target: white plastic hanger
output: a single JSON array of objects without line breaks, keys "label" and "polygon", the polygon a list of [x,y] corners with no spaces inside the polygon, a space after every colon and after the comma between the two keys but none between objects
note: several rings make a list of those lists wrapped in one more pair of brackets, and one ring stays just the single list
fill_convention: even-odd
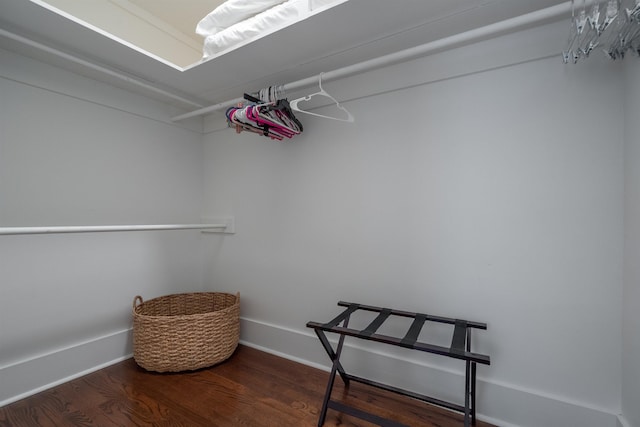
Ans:
[{"label": "white plastic hanger", "polygon": [[[347,109],[340,105],[340,103],[322,88],[322,72],[319,76],[319,83],[320,91],[291,101],[289,103],[292,110],[299,112],[324,118],[346,122],[353,123],[355,120],[353,116]],[[298,105],[299,102],[304,102],[309,101],[316,96],[323,96],[329,99],[334,102],[337,108],[346,113],[346,117],[336,117],[328,116],[303,110]]]}]

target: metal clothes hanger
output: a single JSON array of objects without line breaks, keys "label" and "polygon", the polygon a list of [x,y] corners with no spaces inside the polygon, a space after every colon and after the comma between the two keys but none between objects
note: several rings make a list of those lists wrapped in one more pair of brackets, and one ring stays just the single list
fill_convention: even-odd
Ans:
[{"label": "metal clothes hanger", "polygon": [[640,55],[640,0],[596,0],[587,14],[587,0],[582,0],[582,10],[577,11],[574,4],[575,0],[571,0],[571,12],[572,10],[570,33],[567,47],[562,54],[563,62],[568,63],[571,59],[576,64],[580,58],[588,58],[591,52],[597,47],[601,47],[606,56],[612,60],[624,59],[629,51],[636,54]]},{"label": "metal clothes hanger", "polygon": [[[320,73],[319,78],[319,85],[320,91],[291,101],[289,103],[291,109],[301,113],[307,114],[329,119],[340,121],[353,123],[355,119],[351,113],[345,108],[334,98],[329,94],[322,88],[322,73]],[[334,103],[337,108],[346,114],[346,117],[337,117],[324,115],[304,110],[298,106],[298,103],[303,102],[309,101],[315,96],[321,96],[330,99]]]}]

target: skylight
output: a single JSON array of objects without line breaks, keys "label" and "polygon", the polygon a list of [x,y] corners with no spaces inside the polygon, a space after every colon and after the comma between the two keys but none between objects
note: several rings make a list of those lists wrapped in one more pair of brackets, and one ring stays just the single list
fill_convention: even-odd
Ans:
[{"label": "skylight", "polygon": [[[339,4],[347,0],[183,0],[179,1],[167,0],[94,0],[88,1],[66,0],[31,0],[95,31],[129,46],[134,49],[175,67],[183,69],[199,63],[203,60],[203,52],[206,60],[224,53],[307,17],[329,5]],[[216,8],[224,10],[228,15],[238,13],[244,19],[237,19],[233,28],[220,28],[218,34],[205,39],[203,35],[196,34],[196,25]],[[209,49],[204,48],[206,39]],[[218,7],[224,3],[223,8]]]}]

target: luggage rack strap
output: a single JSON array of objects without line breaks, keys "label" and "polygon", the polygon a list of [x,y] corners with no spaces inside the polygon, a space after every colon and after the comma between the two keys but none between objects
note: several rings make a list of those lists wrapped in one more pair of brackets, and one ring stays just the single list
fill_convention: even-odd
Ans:
[{"label": "luggage rack strap", "polygon": [[451,344],[450,349],[451,353],[464,354],[465,352],[466,339],[467,331],[467,325],[466,321],[460,320],[456,320],[455,326]]},{"label": "luggage rack strap", "polygon": [[417,314],[414,320],[407,333],[401,341],[402,346],[403,345],[411,346],[415,345],[421,330],[426,320],[427,320],[425,316],[421,314]]},{"label": "luggage rack strap", "polygon": [[360,305],[353,303],[349,303],[345,305],[347,309],[330,321],[324,324],[325,327],[332,328],[336,326],[344,320],[360,307]]},{"label": "luggage rack strap", "polygon": [[[349,313],[350,314],[357,309],[366,310],[364,311],[380,312],[384,310],[389,310],[391,315],[411,318],[415,318],[418,316],[424,316],[425,320],[455,325],[460,319],[437,316],[421,313],[416,313],[392,309],[380,307],[359,304],[341,301],[336,305],[346,307],[358,306]],[[487,330],[487,324],[485,323],[469,321],[464,320],[468,327]]]},{"label": "luggage rack strap", "polygon": [[[491,358],[487,355],[471,352],[466,346],[469,328],[477,328],[486,329],[486,324],[458,319],[441,317],[418,313],[414,313],[341,301],[337,305],[347,307],[343,312],[327,323],[308,322],[306,326],[314,329],[397,346],[450,357],[467,361],[489,365]],[[454,330],[450,347],[445,347],[417,341],[421,330],[426,321],[432,321],[454,325]],[[376,333],[377,330],[387,318],[392,315],[415,319],[414,320],[405,336],[401,338]],[[363,331],[339,325],[342,321],[349,318],[356,310],[362,310],[380,313]]]},{"label": "luggage rack strap", "polygon": [[490,365],[490,357],[487,355],[465,351],[456,351],[449,347],[444,347],[422,342],[406,343],[400,338],[379,334],[365,335],[359,330],[340,326],[328,327],[323,324],[315,322],[308,322],[306,326],[314,329],[338,334],[387,344],[425,352],[483,364]]},{"label": "luggage rack strap", "polygon": [[382,309],[379,314],[365,329],[360,332],[362,336],[370,336],[374,334],[382,324],[391,314],[391,309]]}]

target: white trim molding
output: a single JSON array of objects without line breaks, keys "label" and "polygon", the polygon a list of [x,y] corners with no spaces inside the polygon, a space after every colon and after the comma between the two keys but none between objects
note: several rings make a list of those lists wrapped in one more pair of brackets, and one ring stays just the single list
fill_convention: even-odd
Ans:
[{"label": "white trim molding", "polygon": [[[479,368],[477,404],[478,419],[505,427],[559,427],[573,425],[584,427],[620,427],[618,415],[601,408],[594,408],[587,404],[565,401],[558,397],[491,380],[482,376]],[[372,379],[454,402],[463,398],[464,384],[463,368],[458,372],[384,352],[385,345],[380,347],[381,351],[365,345],[360,346],[357,340],[346,339],[341,360],[347,371],[352,370],[354,374],[364,376],[359,370],[375,369],[377,377]],[[241,318],[241,343],[304,364],[329,371],[328,358],[316,336],[311,332],[296,330],[248,318]]]},{"label": "white trim molding", "polygon": [[[132,357],[132,329],[126,329],[0,367],[0,382],[4,385],[0,391],[0,407]],[[610,413],[601,408],[594,408],[579,402],[568,402],[556,397],[491,380],[485,377],[478,376],[478,419],[505,427],[526,427],[579,425],[583,427],[631,427],[622,415]],[[464,373],[420,362],[356,344],[347,340],[342,361],[346,369],[360,375],[359,369],[373,366],[380,375],[377,380],[449,400],[461,399]],[[241,318],[241,343],[314,368],[329,371],[328,359],[317,338],[310,332],[296,330],[248,318]]]},{"label": "white trim molding", "polygon": [[0,407],[4,406],[32,395],[132,357],[132,329],[125,329],[62,348],[11,363],[0,367]]}]

